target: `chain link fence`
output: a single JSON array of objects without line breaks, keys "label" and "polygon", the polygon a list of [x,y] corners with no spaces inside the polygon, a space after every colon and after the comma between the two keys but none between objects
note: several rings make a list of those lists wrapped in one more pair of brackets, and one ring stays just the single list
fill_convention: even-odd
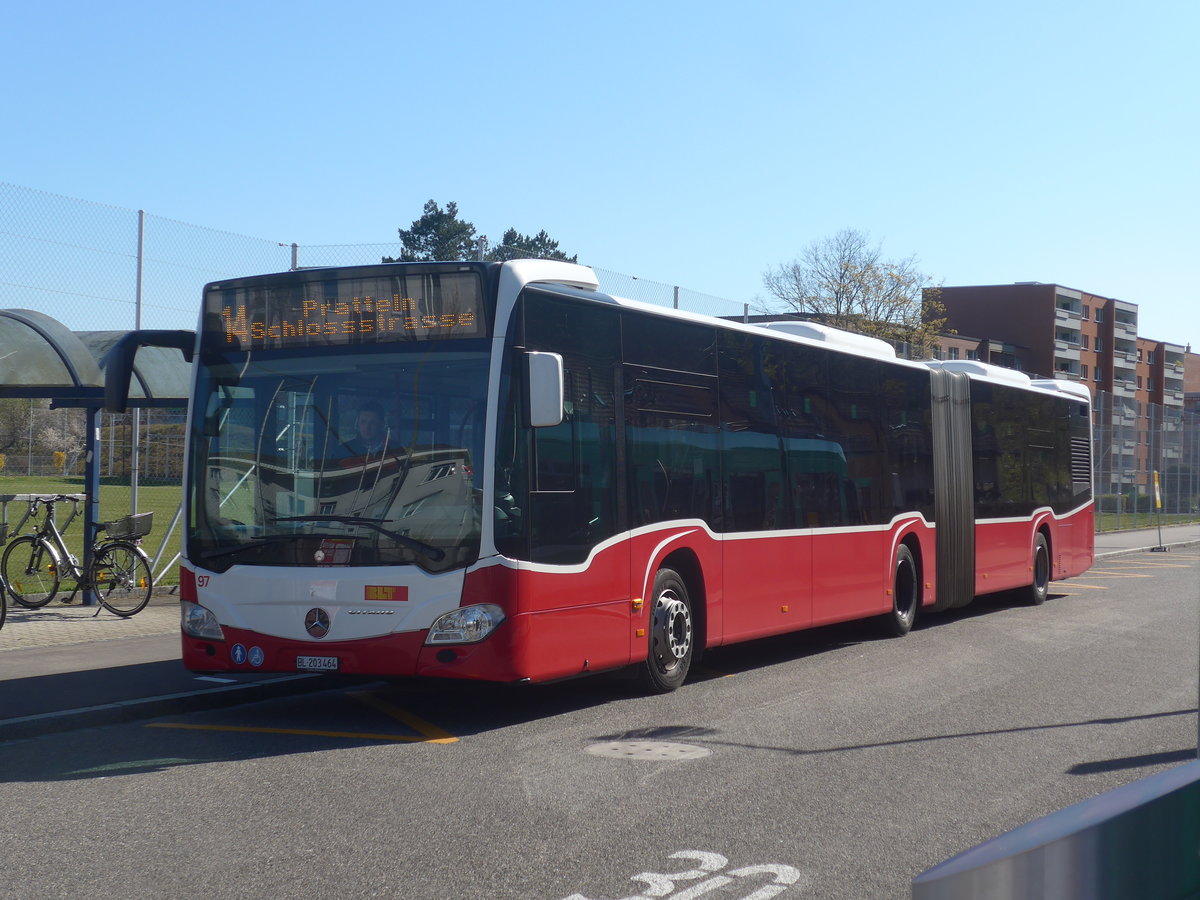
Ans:
[{"label": "chain link fence", "polygon": [[1200,410],[1141,403],[1134,398],[1097,391],[1094,403],[1094,473],[1098,530],[1120,530],[1158,524],[1200,521]]},{"label": "chain link fence", "polygon": [[[0,182],[0,308],[27,308],[50,315],[74,331],[134,329],[138,323],[147,328],[194,328],[203,284],[212,280],[302,267],[371,264],[401,254],[401,243],[303,245],[245,236]],[[1098,394],[1095,404],[1095,480],[1098,530],[1114,530],[1154,524],[1159,511],[1155,501],[1154,472],[1158,473],[1163,521],[1200,521],[1200,412],[1138,404],[1129,398]],[[46,401],[0,400],[0,492],[31,491],[33,481],[79,480],[83,462],[83,413],[78,410],[50,410]],[[184,434],[183,410],[146,410],[139,430],[139,482],[179,490]],[[642,302],[725,318],[744,319],[752,312],[747,304],[592,266],[604,291]],[[103,481],[114,488],[129,484],[133,429],[129,416],[101,416],[101,469]],[[105,488],[107,496],[119,498],[122,491]]]}]

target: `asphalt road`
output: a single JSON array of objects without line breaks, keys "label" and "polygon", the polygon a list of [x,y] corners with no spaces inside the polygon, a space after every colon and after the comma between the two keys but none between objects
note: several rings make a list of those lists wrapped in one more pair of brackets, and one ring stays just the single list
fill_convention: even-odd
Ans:
[{"label": "asphalt road", "polygon": [[660,897],[713,900],[908,897],[911,878],[937,862],[1026,821],[1196,757],[1200,548],[1164,554],[1145,553],[1104,560],[1083,577],[1055,585],[1041,608],[986,598],[959,615],[930,616],[903,640],[875,639],[864,626],[841,626],[712,652],[698,677],[672,696],[641,697],[631,683],[611,675],[536,688],[329,682],[329,689],[233,707],[0,743],[0,897],[273,897],[525,898],[543,900]]}]

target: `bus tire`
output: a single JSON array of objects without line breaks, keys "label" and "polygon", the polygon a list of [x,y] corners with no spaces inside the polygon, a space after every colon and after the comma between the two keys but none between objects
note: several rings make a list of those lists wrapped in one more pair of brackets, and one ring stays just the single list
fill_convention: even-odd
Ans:
[{"label": "bus tire", "polygon": [[910,632],[916,619],[921,599],[920,579],[916,562],[908,546],[901,543],[897,550],[893,573],[892,610],[880,618],[879,623],[884,634],[889,637],[902,637]]},{"label": "bus tire", "polygon": [[1047,599],[1050,580],[1050,560],[1048,544],[1045,534],[1039,531],[1035,539],[1033,553],[1033,580],[1027,592],[1028,602],[1032,605],[1041,605]]},{"label": "bus tire", "polygon": [[677,572],[663,567],[655,576],[652,601],[649,613],[649,645],[647,657],[638,669],[642,686],[650,693],[667,693],[677,689],[685,682],[695,651],[696,635],[692,610],[686,584]]}]

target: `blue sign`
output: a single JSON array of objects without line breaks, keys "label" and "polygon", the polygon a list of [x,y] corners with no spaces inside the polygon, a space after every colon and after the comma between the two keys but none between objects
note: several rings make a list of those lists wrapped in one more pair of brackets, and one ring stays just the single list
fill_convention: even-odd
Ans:
[{"label": "blue sign", "polygon": [[247,659],[247,651],[244,645],[238,643],[231,646],[230,655],[232,662],[236,665],[241,665],[245,663]]},{"label": "blue sign", "polygon": [[251,666],[255,667],[259,667],[264,663],[265,657],[264,651],[259,646],[252,646],[249,651],[249,661]]}]

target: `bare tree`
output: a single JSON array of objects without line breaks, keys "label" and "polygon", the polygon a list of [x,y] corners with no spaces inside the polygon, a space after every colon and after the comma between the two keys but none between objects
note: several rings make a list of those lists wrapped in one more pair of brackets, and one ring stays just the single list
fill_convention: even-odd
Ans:
[{"label": "bare tree", "polygon": [[944,309],[937,298],[938,290],[929,276],[919,270],[915,256],[899,260],[884,260],[880,244],[871,244],[868,234],[854,229],[844,229],[833,236],[810,244],[797,259],[764,273],[764,285],[772,297],[796,313],[833,327],[878,337],[894,343],[908,343],[916,355],[926,355],[945,326]]},{"label": "bare tree", "polygon": [[82,410],[64,409],[44,420],[36,436],[38,443],[52,451],[61,451],[64,455],[63,475],[69,473],[86,447],[87,439],[85,419]]},{"label": "bare tree", "polygon": [[31,437],[36,437],[52,414],[48,407],[48,401],[43,400],[31,401],[27,399],[0,399],[0,452],[11,454],[30,448]]}]

